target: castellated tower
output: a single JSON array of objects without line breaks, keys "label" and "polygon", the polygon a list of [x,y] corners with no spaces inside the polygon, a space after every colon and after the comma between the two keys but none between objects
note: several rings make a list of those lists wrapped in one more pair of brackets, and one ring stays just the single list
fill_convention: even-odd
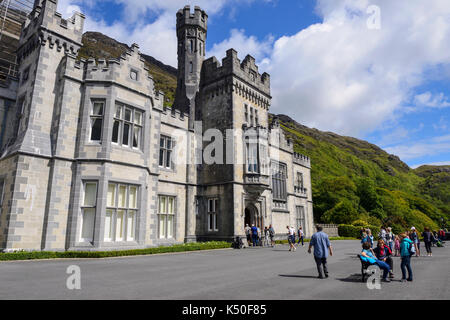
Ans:
[{"label": "castellated tower", "polygon": [[195,108],[195,99],[199,88],[201,68],[205,55],[205,47],[207,32],[207,21],[208,15],[196,5],[193,15],[190,10],[190,6],[186,6],[177,12],[177,26],[176,24],[178,43],[178,80],[174,105],[176,109],[188,113],[193,117]]}]

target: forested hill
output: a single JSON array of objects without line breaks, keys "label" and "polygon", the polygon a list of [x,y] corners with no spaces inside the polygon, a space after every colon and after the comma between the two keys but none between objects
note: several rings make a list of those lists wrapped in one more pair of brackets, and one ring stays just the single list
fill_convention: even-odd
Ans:
[{"label": "forested hill", "polygon": [[[450,166],[423,166],[413,170],[396,156],[387,153],[377,146],[355,138],[342,136],[332,133],[309,128],[284,115],[278,115],[281,124],[287,136],[293,140],[295,151],[310,156],[312,165],[312,182],[315,222],[379,226],[383,223],[393,226],[395,233],[413,225],[420,230],[426,226],[436,229],[441,225],[441,218],[450,219]],[[79,53],[79,57],[88,58],[117,58],[130,48],[126,45],[97,32],[86,32],[83,37],[83,46]],[[164,91],[167,99],[165,104],[171,107],[176,89],[176,69],[161,62],[148,55],[142,54],[155,81],[155,89]]]}]

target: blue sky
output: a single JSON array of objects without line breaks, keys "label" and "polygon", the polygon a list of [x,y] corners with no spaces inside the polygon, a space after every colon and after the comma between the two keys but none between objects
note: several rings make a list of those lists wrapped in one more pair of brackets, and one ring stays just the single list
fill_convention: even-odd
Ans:
[{"label": "blue sky", "polygon": [[103,0],[59,0],[59,11],[67,17],[74,9],[86,14],[85,31],[98,31],[128,44],[138,42],[141,51],[176,67],[175,13],[185,5],[200,5],[209,15],[207,47],[207,56],[215,55],[220,61],[229,47],[236,49],[241,59],[250,54],[256,58],[261,72],[270,72],[273,99],[271,111],[288,115],[307,126],[367,140],[398,156],[412,167],[423,164],[450,164],[450,40],[450,2],[446,0],[296,0]]}]

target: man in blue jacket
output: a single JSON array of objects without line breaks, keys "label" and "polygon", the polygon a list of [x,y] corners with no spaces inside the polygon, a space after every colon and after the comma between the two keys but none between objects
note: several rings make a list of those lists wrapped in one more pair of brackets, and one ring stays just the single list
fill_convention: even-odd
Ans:
[{"label": "man in blue jacket", "polygon": [[258,246],[258,229],[253,223],[251,228],[252,236],[252,240],[253,246]]}]

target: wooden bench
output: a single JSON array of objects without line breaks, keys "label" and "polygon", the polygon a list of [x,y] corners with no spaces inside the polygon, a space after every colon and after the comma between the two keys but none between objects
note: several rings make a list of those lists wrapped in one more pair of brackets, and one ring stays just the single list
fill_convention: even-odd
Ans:
[{"label": "wooden bench", "polygon": [[360,260],[361,264],[361,268],[362,282],[364,282],[367,274],[367,268],[372,264],[368,262],[363,260],[361,255],[359,254],[357,255]]}]

